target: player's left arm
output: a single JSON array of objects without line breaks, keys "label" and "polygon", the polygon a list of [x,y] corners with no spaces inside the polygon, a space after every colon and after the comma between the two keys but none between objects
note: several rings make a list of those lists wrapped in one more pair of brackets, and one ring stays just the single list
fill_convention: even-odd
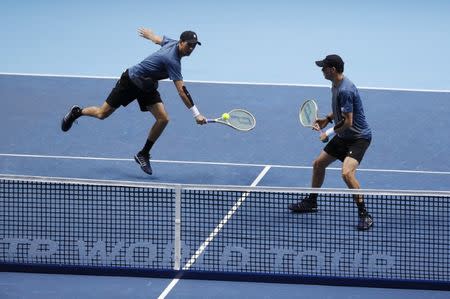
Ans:
[{"label": "player's left arm", "polygon": [[163,40],[164,39],[160,36],[154,33],[151,29],[143,28],[139,28],[138,31],[140,36],[151,41],[156,44],[161,45]]},{"label": "player's left arm", "polygon": [[333,129],[336,134],[342,133],[353,125],[353,112],[349,112],[345,113],[342,113],[342,115],[343,119],[335,125]]},{"label": "player's left arm", "polygon": [[185,86],[183,80],[173,80],[174,83],[178,93],[183,102],[186,106],[187,108],[191,110],[195,119],[198,124],[205,124],[206,122],[206,118],[202,115],[200,113],[195,105],[193,100],[189,92]]},{"label": "player's left arm", "polygon": [[321,132],[320,139],[322,141],[327,141],[329,137],[333,136],[334,134],[338,134],[343,132],[352,126],[353,122],[353,112],[349,112],[345,113],[342,113],[342,115],[343,119],[340,121],[333,127],[329,129],[322,133]]},{"label": "player's left arm", "polygon": [[342,119],[332,127],[327,130],[322,134],[321,133],[320,139],[323,141],[332,136],[336,134],[342,133],[353,125],[353,103],[355,99],[354,94],[348,91],[342,91],[338,96],[339,106],[341,107],[341,111]]},{"label": "player's left arm", "polygon": [[315,125],[313,127],[314,130],[319,131],[324,128],[330,123],[333,123],[333,114],[332,112],[328,114],[323,118],[320,118],[315,121]]}]

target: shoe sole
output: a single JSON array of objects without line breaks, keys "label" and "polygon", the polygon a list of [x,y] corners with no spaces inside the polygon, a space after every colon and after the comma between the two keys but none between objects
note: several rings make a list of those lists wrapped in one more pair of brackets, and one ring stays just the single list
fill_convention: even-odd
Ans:
[{"label": "shoe sole", "polygon": [[61,129],[63,132],[67,132],[71,127],[71,125],[66,128],[65,125],[65,117],[64,117],[61,123]]}]

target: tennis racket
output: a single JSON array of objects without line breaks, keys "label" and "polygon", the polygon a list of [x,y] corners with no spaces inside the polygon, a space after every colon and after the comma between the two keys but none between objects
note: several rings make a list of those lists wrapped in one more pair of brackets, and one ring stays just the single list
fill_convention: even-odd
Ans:
[{"label": "tennis racket", "polygon": [[249,131],[254,128],[256,124],[256,120],[254,116],[249,112],[243,109],[234,109],[229,112],[228,111],[229,119],[224,119],[221,117],[213,119],[207,119],[207,123],[217,123],[226,125],[240,131]]},{"label": "tennis racket", "polygon": [[[311,100],[306,100],[302,105],[299,112],[299,119],[302,126],[312,128],[316,128],[321,133],[323,132],[322,131],[316,123],[316,121],[318,118],[318,108],[317,104],[314,100],[310,99]],[[329,140],[328,136],[325,140],[323,140],[324,143],[329,141]]]}]

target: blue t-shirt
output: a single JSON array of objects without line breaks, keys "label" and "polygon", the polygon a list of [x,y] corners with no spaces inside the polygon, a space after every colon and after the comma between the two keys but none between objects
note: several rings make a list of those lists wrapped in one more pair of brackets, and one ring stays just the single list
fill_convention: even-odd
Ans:
[{"label": "blue t-shirt", "polygon": [[141,80],[147,78],[151,78],[156,81],[169,78],[174,81],[183,79],[181,72],[181,57],[178,50],[178,41],[169,38],[164,36],[161,44],[161,48],[146,58],[141,62],[128,69],[128,71],[130,78],[137,86],[141,86]]},{"label": "blue t-shirt", "polygon": [[355,85],[348,79],[345,77],[338,87],[332,87],[332,108],[335,124],[339,123],[343,118],[342,113],[353,113],[353,122],[352,126],[343,132],[337,135],[344,139],[353,139],[362,138],[370,140],[372,137],[371,130],[366,120],[362,103],[359,93]]}]

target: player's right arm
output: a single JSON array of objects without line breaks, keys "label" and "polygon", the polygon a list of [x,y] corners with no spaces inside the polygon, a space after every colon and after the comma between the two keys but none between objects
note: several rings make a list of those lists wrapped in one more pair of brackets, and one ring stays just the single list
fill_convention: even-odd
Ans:
[{"label": "player's right arm", "polygon": [[334,127],[330,128],[326,131],[321,133],[320,138],[321,142],[332,136],[335,134],[341,133],[351,127],[353,122],[353,115],[352,111],[347,113],[342,113],[342,115],[343,119],[337,123]]},{"label": "player's right arm", "polygon": [[138,31],[140,36],[149,40],[155,43],[156,44],[161,45],[163,38],[160,36],[155,34],[151,29],[143,28],[139,28]]},{"label": "player's right arm", "polygon": [[202,115],[199,112],[194,103],[192,98],[184,85],[184,84],[183,80],[175,80],[173,81],[175,85],[180,97],[188,109],[190,109],[198,125],[199,124],[205,124],[206,122],[206,118]]},{"label": "player's right arm", "polygon": [[333,113],[331,113],[326,116],[327,117],[317,119],[315,123],[315,126],[313,126],[313,130],[314,129],[318,131],[319,131],[324,128],[330,123],[332,123],[333,117]]}]

